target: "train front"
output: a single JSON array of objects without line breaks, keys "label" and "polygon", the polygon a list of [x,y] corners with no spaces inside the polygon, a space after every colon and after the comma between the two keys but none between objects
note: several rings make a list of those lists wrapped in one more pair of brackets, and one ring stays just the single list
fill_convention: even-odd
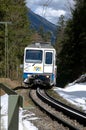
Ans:
[{"label": "train front", "polygon": [[26,47],[24,53],[24,69],[23,73],[24,83],[30,85],[32,84],[35,85],[37,84],[45,86],[47,85],[51,86],[49,85],[55,84],[56,80],[55,82],[56,78],[55,80],[55,59],[54,52],[55,54],[54,50],[46,48],[38,47]]}]

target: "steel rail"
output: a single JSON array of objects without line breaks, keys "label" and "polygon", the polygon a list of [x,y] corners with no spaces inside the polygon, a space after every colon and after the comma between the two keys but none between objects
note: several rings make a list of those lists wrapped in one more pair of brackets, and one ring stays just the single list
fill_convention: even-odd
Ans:
[{"label": "steel rail", "polygon": [[[47,114],[53,119],[57,121],[59,122],[57,123],[62,123],[63,125],[63,126],[67,127],[71,130],[78,130],[80,129],[67,122],[63,119],[62,119],[57,115],[54,114],[46,109],[45,107],[41,106],[41,104],[36,100],[34,98],[31,93],[31,90],[29,94],[29,95],[33,102],[38,106],[39,106],[40,109],[46,112],[46,114]],[[43,98],[43,96],[41,96],[39,89],[37,89],[36,94],[40,96],[37,97]]]},{"label": "steel rail", "polygon": [[[60,101],[59,101],[53,97],[51,96],[45,91],[45,92],[49,99],[53,102],[56,108],[63,111],[63,112],[71,117],[76,119],[81,123],[86,126],[86,113],[80,111],[76,109],[65,104]],[[54,102],[55,102],[56,103],[54,103]]]}]

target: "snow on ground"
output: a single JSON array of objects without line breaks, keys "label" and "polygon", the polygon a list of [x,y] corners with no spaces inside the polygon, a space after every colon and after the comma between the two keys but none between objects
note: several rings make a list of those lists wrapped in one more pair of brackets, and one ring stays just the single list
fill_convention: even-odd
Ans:
[{"label": "snow on ground", "polygon": [[[84,83],[78,83],[72,82],[74,83],[69,84],[64,88],[54,88],[54,92],[55,91],[64,98],[73,104],[79,107],[81,107],[86,113],[86,82]],[[30,120],[34,120],[39,118],[35,117],[34,113],[31,113],[31,112],[27,110],[23,110],[21,107],[19,110],[19,130],[29,130],[27,129],[33,130],[37,130],[39,129],[35,127],[30,121]],[[0,126],[1,124],[1,130],[7,130],[8,120],[8,95],[6,94],[2,96],[1,97],[1,104],[0,109],[1,107],[1,114],[0,112],[1,119],[0,124],[1,122]]]},{"label": "snow on ground", "polygon": [[[34,120],[39,118],[35,117],[35,114],[27,110],[23,110],[22,108],[19,108],[19,130],[29,130],[27,129],[32,130],[37,130],[39,129],[35,127],[30,121],[30,120]],[[7,129],[8,125],[8,97],[10,97],[6,94],[0,97],[2,98],[0,99],[1,101],[1,105],[0,103],[1,107],[1,108],[0,112],[1,110],[0,115],[1,113],[0,118],[1,116],[0,121],[1,119],[0,124],[1,122],[0,126],[1,130],[7,130],[8,128]]]},{"label": "snow on ground", "polygon": [[65,99],[69,101],[71,103],[81,108],[86,112],[86,82],[82,83],[73,83],[69,84],[64,88],[54,88],[55,91]]}]

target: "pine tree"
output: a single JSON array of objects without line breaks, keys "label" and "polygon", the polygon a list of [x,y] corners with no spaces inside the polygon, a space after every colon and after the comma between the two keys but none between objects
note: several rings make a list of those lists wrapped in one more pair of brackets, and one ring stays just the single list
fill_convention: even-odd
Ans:
[{"label": "pine tree", "polygon": [[76,0],[76,8],[74,12],[73,13],[73,29],[74,35],[73,33],[75,44],[76,42],[76,50],[77,64],[79,66],[76,66],[77,74],[78,75],[82,74],[86,72],[86,51],[85,53],[86,49],[86,25],[85,21],[86,15],[86,2],[85,0],[81,0],[81,1]]},{"label": "pine tree", "polygon": [[25,1],[19,0],[15,1],[9,0],[5,0],[7,1],[0,1],[0,6],[2,6],[2,7],[1,9],[0,7],[0,12],[2,8],[3,10],[4,15],[5,14],[3,17],[3,21],[11,22],[11,24],[8,24],[8,52],[7,51],[9,60],[8,66],[9,64],[8,69],[11,71],[8,73],[14,74],[17,69],[17,67],[18,69],[21,63],[22,65],[23,61],[23,55],[24,47],[28,45],[31,41],[31,37],[32,31],[31,33],[29,21],[27,15],[27,7],[25,5]]},{"label": "pine tree", "polygon": [[64,31],[66,24],[65,18],[62,14],[59,18],[57,25],[57,31],[56,36],[57,34],[55,47],[57,51],[57,56],[59,54],[62,48],[62,43],[64,36]]},{"label": "pine tree", "polygon": [[58,62],[57,82],[61,85],[65,85],[67,83],[71,82],[80,76],[81,74],[86,73],[86,51],[85,53],[86,49],[86,26],[85,22],[86,14],[86,1],[83,0],[81,1],[76,0],[76,4],[75,8],[72,13],[73,16],[72,19],[68,20],[67,25],[65,31],[65,33],[62,45],[62,49],[59,55],[58,56],[58,60],[57,64]]},{"label": "pine tree", "polygon": [[5,14],[5,12],[2,5],[1,6],[1,1],[0,3],[0,76],[4,76],[4,67],[5,59],[4,61],[5,53],[5,37],[4,39],[5,35],[5,27],[3,23],[2,24]]}]

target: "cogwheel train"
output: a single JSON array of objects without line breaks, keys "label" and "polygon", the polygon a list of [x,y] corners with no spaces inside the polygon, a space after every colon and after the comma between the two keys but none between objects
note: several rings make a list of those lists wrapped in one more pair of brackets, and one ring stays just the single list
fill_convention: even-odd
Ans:
[{"label": "cogwheel train", "polygon": [[24,83],[29,85],[33,84],[34,85],[51,86],[56,85],[56,71],[57,67],[56,64],[56,52],[52,45],[49,43],[45,43],[41,42],[39,43],[34,43],[26,47],[24,51],[24,60],[23,73]]}]

